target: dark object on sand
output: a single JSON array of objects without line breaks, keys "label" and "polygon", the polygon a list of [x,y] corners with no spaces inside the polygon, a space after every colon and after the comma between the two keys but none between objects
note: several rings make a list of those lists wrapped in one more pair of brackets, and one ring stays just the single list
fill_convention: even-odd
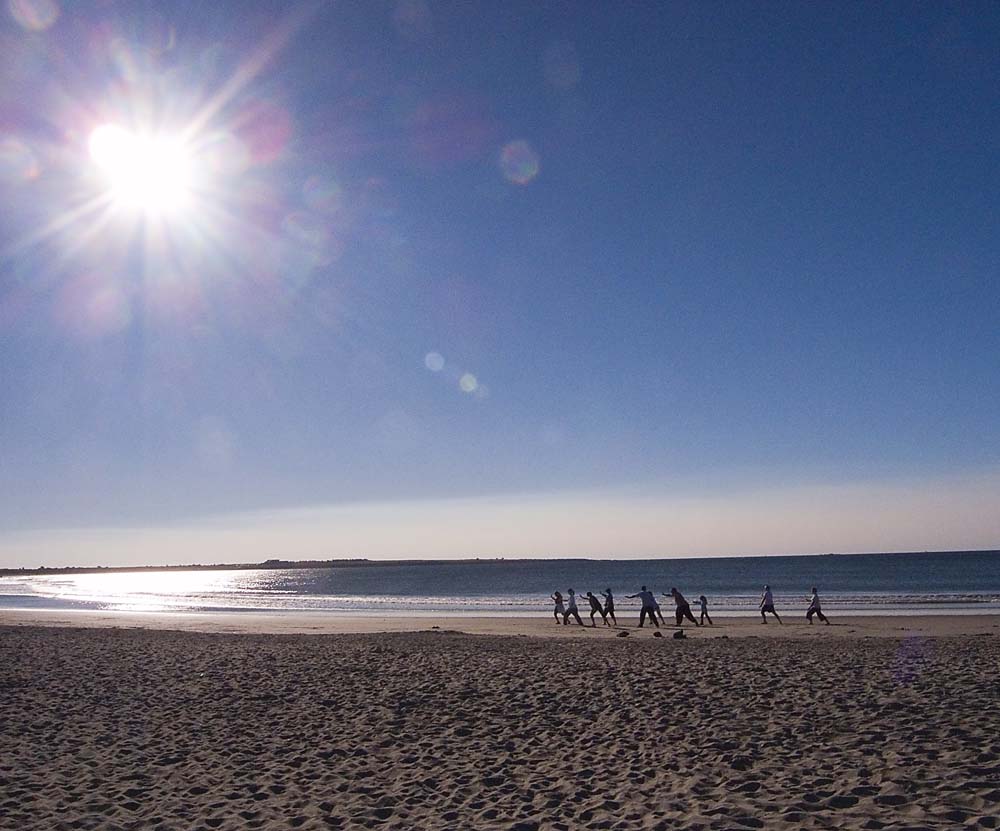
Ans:
[{"label": "dark object on sand", "polygon": [[618,633],[617,633],[616,637],[622,638],[627,637],[631,634],[627,631],[622,631]]},{"label": "dark object on sand", "polygon": [[673,639],[686,639],[686,636],[683,630],[678,630],[673,633]]},{"label": "dark object on sand", "polygon": [[662,638],[663,636],[661,632],[657,630],[653,633],[653,637]]}]

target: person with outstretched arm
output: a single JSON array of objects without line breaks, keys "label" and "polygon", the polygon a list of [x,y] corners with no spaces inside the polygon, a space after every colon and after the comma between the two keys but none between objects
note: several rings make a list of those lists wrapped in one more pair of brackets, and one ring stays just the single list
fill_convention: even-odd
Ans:
[{"label": "person with outstretched arm", "polygon": [[682,622],[685,618],[689,620],[697,626],[700,625],[692,615],[689,604],[681,593],[676,587],[672,587],[669,595],[664,592],[664,597],[671,596],[675,603],[675,612],[676,626],[681,626]]},{"label": "person with outstretched arm", "polygon": [[812,587],[811,591],[812,593],[809,602],[809,606],[806,613],[807,620],[812,626],[812,618],[814,614],[823,622],[829,625],[831,624],[821,610],[820,601],[816,587]]},{"label": "person with outstretched arm", "polygon": [[655,598],[652,592],[648,591],[644,584],[638,593],[626,597],[640,599],[641,603],[641,608],[638,628],[643,628],[647,615],[657,628],[661,627],[656,615],[657,606]]},{"label": "person with outstretched arm", "polygon": [[780,618],[774,607],[773,595],[769,585],[765,585],[764,590],[759,605],[761,615],[763,624],[767,624],[766,613],[770,612],[777,620],[779,624],[783,624]]}]

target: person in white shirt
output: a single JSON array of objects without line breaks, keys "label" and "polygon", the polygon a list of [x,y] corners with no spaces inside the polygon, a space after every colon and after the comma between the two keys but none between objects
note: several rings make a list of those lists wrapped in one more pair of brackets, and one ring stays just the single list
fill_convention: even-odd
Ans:
[{"label": "person in white shirt", "polygon": [[828,625],[830,625],[829,621],[821,610],[820,601],[816,587],[812,587],[811,591],[812,593],[809,602],[809,606],[806,613],[807,620],[812,626],[812,618],[815,614],[820,620]]},{"label": "person in white shirt", "polygon": [[781,625],[782,622],[774,607],[773,596],[769,585],[765,585],[759,606],[763,624],[767,624],[766,613],[771,612]]},{"label": "person in white shirt", "polygon": [[563,622],[560,618],[560,616],[565,616],[565,611],[563,598],[560,592],[556,591],[551,597],[555,604],[554,615],[557,625]]},{"label": "person in white shirt", "polygon": [[647,586],[643,585],[639,593],[627,596],[630,598],[638,598],[641,602],[640,620],[638,626],[642,629],[647,615],[658,629],[660,625],[656,613],[658,607],[653,593],[647,590]]},{"label": "person in white shirt", "polygon": [[571,587],[568,591],[568,596],[566,610],[563,619],[563,624],[567,625],[572,616],[582,627],[584,625],[580,616],[578,610],[575,592]]}]

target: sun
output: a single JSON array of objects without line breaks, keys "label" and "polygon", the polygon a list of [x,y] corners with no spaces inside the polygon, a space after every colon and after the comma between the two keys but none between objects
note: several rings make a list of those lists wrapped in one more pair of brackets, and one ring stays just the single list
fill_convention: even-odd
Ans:
[{"label": "sun", "polygon": [[117,124],[109,123],[98,126],[90,133],[89,144],[90,156],[101,176],[110,201],[116,207],[150,216],[176,215],[190,208],[193,199],[194,179],[194,160],[190,151],[179,138],[166,135],[145,135],[133,132]]}]

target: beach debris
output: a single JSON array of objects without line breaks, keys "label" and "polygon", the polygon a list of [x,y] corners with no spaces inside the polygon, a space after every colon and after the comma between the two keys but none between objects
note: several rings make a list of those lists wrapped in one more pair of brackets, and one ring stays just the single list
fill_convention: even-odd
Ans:
[{"label": "beach debris", "polygon": [[678,630],[673,633],[673,639],[686,639],[686,636],[683,630]]},{"label": "beach debris", "polygon": [[629,637],[630,633],[627,631],[621,631],[617,633],[616,637],[622,638]]},{"label": "beach debris", "polygon": [[663,636],[661,632],[657,630],[653,633],[653,637],[660,638],[664,637]]}]

